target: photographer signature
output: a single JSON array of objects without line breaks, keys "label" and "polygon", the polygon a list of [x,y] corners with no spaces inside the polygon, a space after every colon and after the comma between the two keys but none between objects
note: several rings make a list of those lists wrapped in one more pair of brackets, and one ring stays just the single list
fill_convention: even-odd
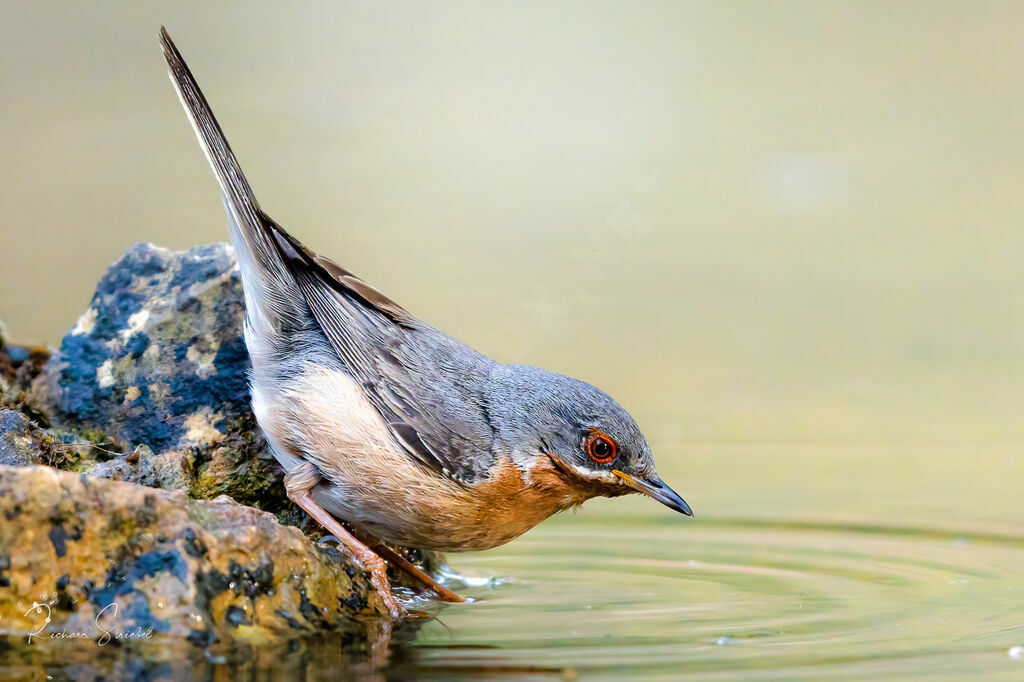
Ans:
[{"label": "photographer signature", "polygon": [[104,646],[114,639],[121,640],[132,640],[149,639],[153,637],[154,631],[152,627],[144,629],[140,626],[127,629],[119,629],[111,627],[104,627],[100,622],[102,617],[109,614],[111,618],[116,618],[118,610],[118,604],[114,602],[101,609],[95,616],[93,625],[82,631],[55,630],[44,632],[51,622],[51,609],[49,604],[35,602],[22,617],[29,618],[35,616],[34,623],[27,636],[27,640],[30,645],[34,639],[46,640],[65,639],[95,639],[98,646]]}]

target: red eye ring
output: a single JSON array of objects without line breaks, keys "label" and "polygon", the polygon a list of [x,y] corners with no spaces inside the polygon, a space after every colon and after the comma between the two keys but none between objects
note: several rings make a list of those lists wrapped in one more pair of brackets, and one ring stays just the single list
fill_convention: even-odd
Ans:
[{"label": "red eye ring", "polygon": [[612,438],[598,429],[594,429],[587,438],[585,444],[585,449],[588,456],[595,462],[599,464],[608,464],[615,460],[618,450],[618,446]]}]

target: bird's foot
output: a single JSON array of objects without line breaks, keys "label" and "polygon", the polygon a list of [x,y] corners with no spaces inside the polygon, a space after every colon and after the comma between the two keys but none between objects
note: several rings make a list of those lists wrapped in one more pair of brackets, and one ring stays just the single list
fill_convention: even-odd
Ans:
[{"label": "bird's foot", "polygon": [[306,492],[292,492],[289,498],[332,534],[334,538],[348,550],[365,570],[369,571],[371,584],[379,595],[393,618],[400,618],[409,614],[393,595],[386,573],[386,565],[383,559],[344,528]]},{"label": "bird's foot", "polygon": [[367,549],[368,555],[356,556],[357,561],[369,572],[371,585],[375,588],[393,618],[400,618],[408,615],[407,610],[393,595],[387,575],[387,563],[371,550]]},{"label": "bird's foot", "polygon": [[434,592],[442,601],[454,603],[461,603],[467,600],[438,582],[427,573],[405,558],[385,545],[376,545],[373,549],[390,564],[402,570]]}]

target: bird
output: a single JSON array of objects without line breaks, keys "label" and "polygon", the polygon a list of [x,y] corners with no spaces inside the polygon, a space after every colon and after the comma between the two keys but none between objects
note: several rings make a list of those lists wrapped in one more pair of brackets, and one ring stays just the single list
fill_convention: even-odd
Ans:
[{"label": "bird", "polygon": [[171,80],[221,190],[231,242],[237,257],[245,301],[244,339],[250,357],[249,388],[253,414],[282,470],[286,495],[342,544],[362,567],[394,618],[408,613],[391,591],[386,571],[389,563],[413,576],[443,601],[464,600],[383,543],[447,552],[486,550],[511,541],[553,514],[576,507],[591,498],[641,493],[684,515],[694,515],[687,503],[658,476],[651,448],[633,418],[607,394],[585,382],[528,365],[499,363],[420,319],[336,262],[310,250],[271,218],[261,208],[207,100],[166,29],[161,27],[159,38]]}]

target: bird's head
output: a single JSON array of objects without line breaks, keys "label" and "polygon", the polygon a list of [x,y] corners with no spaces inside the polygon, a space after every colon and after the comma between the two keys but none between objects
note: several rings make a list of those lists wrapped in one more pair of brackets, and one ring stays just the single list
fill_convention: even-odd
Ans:
[{"label": "bird's head", "polygon": [[640,492],[687,516],[694,515],[686,502],[657,476],[652,452],[637,424],[628,413],[609,396],[590,384],[533,367],[512,365],[505,367],[510,375],[508,400],[502,401],[508,408],[499,421],[499,435],[515,451],[539,458],[547,458],[568,484],[587,496],[615,496]]}]

